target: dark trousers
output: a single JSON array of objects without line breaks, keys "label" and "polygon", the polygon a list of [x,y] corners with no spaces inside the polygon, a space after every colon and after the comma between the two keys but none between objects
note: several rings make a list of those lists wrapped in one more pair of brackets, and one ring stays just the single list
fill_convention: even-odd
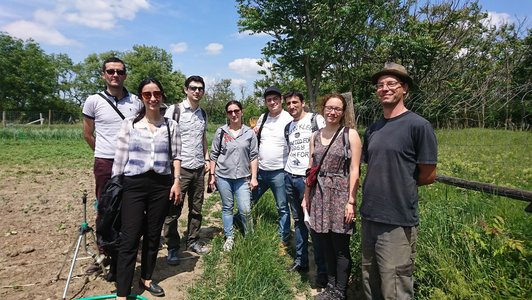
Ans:
[{"label": "dark trousers", "polygon": [[325,233],[315,233],[318,237],[318,239],[323,248],[327,265],[328,279],[328,283],[336,287],[341,291],[346,292],[347,286],[351,272],[352,262],[349,245],[351,235],[331,232]]},{"label": "dark trousers", "polygon": [[130,292],[131,286],[134,273],[137,253],[139,245],[140,237],[143,236],[141,267],[141,278],[148,280],[151,279],[155,267],[159,246],[161,229],[170,204],[169,195],[172,179],[170,175],[160,175],[152,171],[143,174],[129,177],[124,177],[123,188],[123,198],[121,208],[121,238],[119,247],[117,271],[117,296],[126,297]]},{"label": "dark trousers", "polygon": [[95,179],[95,194],[99,204],[100,196],[108,180],[111,178],[113,162],[113,159],[100,158],[96,157],[93,166],[93,171]]},{"label": "dark trousers", "polygon": [[[95,179],[95,193],[98,205],[100,205],[100,196],[103,191],[107,181],[111,178],[113,162],[115,160],[111,159],[101,158],[95,157],[93,168],[93,172]],[[116,264],[115,254],[111,253],[106,253],[102,247],[98,245],[99,253],[102,254],[106,254],[110,256],[112,260],[111,267],[113,273],[113,268]],[[98,213],[95,218],[98,220]]]},{"label": "dark trousers", "polygon": [[[182,200],[187,196],[188,206],[189,211],[188,215],[187,232],[186,230],[187,239],[186,243],[187,247],[199,239],[199,235],[202,219],[202,207],[204,200],[204,178],[205,172],[204,167],[197,169],[190,169],[182,168],[180,173],[181,177],[180,184],[181,184]],[[184,204],[182,201],[179,205],[171,205],[167,216],[164,222],[163,236],[168,247],[168,249],[179,249],[180,239],[178,228],[178,220],[181,215]]]}]

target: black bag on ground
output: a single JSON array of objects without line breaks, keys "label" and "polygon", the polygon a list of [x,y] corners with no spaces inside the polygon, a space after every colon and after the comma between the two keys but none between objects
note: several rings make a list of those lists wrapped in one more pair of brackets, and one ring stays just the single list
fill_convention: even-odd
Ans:
[{"label": "black bag on ground", "polygon": [[96,232],[99,246],[103,248],[107,255],[111,255],[117,251],[120,240],[120,233],[121,221],[120,210],[122,198],[122,189],[123,175],[118,175],[113,177],[106,183],[105,187],[100,196],[101,198],[98,205],[98,216],[96,222]]}]

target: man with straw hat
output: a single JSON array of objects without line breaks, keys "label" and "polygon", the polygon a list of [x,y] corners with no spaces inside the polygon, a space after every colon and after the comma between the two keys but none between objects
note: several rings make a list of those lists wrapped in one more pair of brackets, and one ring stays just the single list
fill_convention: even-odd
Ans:
[{"label": "man with straw hat", "polygon": [[418,186],[434,183],[436,175],[437,151],[437,143],[434,131],[430,123],[420,116],[406,108],[404,101],[413,85],[413,81],[404,66],[394,63],[386,63],[383,69],[373,75],[371,79],[376,88],[376,95],[383,109],[383,117],[369,127],[365,132],[362,155],[363,160],[367,165],[367,171],[362,190],[363,195],[360,211],[362,219],[362,275],[364,290],[367,299],[412,299],[414,295],[413,272],[416,252],[417,229],[419,222],[418,199]]}]

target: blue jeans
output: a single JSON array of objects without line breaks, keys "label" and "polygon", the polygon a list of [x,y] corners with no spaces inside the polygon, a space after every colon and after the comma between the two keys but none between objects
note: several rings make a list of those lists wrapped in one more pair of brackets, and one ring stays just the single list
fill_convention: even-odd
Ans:
[{"label": "blue jeans", "polygon": [[247,178],[231,179],[216,176],[216,186],[220,194],[222,202],[222,219],[224,227],[224,235],[227,237],[234,237],[233,228],[233,220],[234,198],[236,198],[237,207],[239,216],[239,221],[245,234],[252,231],[251,210],[251,192],[249,186],[249,181]]},{"label": "blue jeans", "polygon": [[261,196],[269,189],[271,189],[275,199],[279,217],[279,234],[283,243],[288,243],[290,234],[290,213],[286,197],[285,186],[285,174],[284,170],[267,171],[259,169],[258,174],[258,182],[259,184],[257,188],[252,191],[252,200],[254,204],[257,203]]},{"label": "blue jeans", "polygon": [[[305,180],[303,176],[293,175],[287,172],[285,175],[285,181],[286,193],[292,216],[294,220],[295,240],[295,246],[296,254],[295,263],[299,264],[302,266],[308,266],[308,242],[309,230],[304,223],[304,214],[301,205],[304,196],[305,186]],[[327,274],[325,257],[321,246],[316,235],[311,233],[312,241],[313,239],[314,256],[317,269],[317,274]]]}]

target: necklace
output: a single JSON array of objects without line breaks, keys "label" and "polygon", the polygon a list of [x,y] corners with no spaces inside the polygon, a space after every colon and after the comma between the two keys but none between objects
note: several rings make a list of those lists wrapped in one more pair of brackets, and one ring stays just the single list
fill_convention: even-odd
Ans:
[{"label": "necklace", "polygon": [[146,122],[153,125],[157,125],[156,126],[161,124],[162,123],[162,119],[159,119],[155,121],[152,121],[145,117]]}]

